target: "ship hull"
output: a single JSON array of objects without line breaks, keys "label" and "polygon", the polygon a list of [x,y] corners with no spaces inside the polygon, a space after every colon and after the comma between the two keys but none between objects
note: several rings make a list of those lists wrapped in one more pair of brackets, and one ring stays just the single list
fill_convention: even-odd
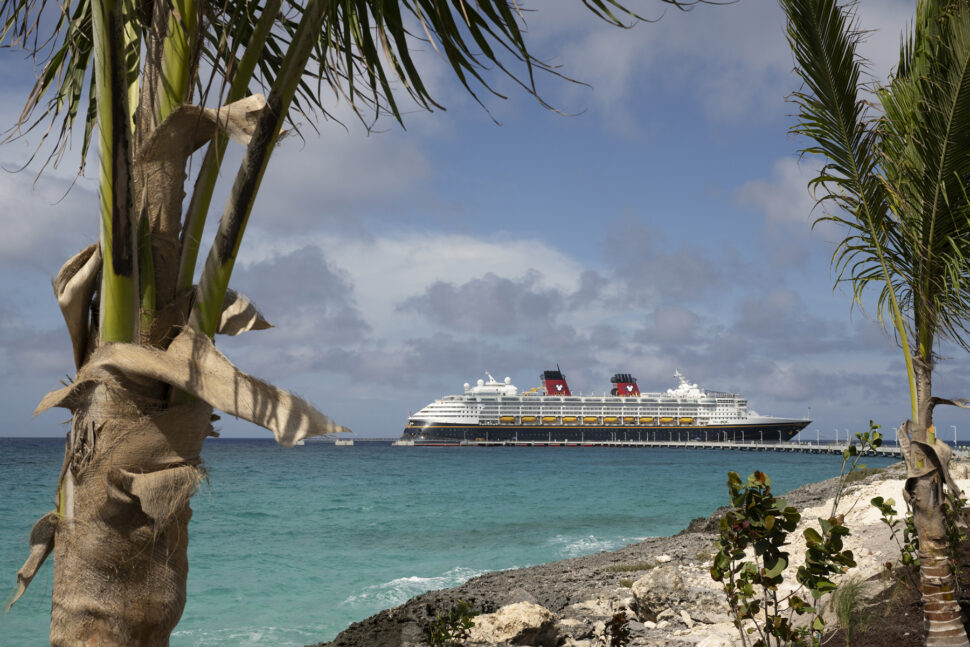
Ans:
[{"label": "ship hull", "polygon": [[779,442],[788,441],[809,424],[807,420],[787,420],[782,422],[741,424],[737,425],[671,426],[642,426],[624,425],[594,426],[572,425],[471,425],[412,422],[406,426],[401,440],[412,441],[416,444],[457,444],[463,442],[501,442],[580,443],[670,441],[752,441]]}]

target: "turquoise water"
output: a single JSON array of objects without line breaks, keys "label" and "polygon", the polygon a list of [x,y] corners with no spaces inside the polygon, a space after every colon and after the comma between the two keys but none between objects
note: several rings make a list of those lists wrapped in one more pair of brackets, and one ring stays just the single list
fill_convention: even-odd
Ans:
[{"label": "turquoise water", "polygon": [[[208,440],[203,455],[210,479],[193,499],[188,604],[172,639],[172,646],[296,646],[329,639],[349,624],[429,589],[452,586],[486,571],[531,565],[616,548],[649,536],[672,534],[726,502],[726,471],[733,470],[745,475],[759,468],[773,477],[776,493],[839,474],[840,457],[796,454],[600,448],[401,448],[365,443],[346,448],[318,442],[286,450],[267,440]],[[0,439],[0,574],[13,592],[16,572],[26,557],[28,531],[35,520],[53,507],[53,491],[62,458],[62,440]],[[46,645],[53,566],[48,562],[13,611],[0,617],[0,645]],[[884,459],[869,459],[870,466],[891,462]]]}]

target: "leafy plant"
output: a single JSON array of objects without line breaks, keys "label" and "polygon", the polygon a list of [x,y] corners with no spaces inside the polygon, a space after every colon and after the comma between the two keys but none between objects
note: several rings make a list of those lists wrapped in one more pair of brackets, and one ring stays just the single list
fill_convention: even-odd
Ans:
[{"label": "leafy plant", "polygon": [[435,620],[426,627],[426,635],[428,643],[433,647],[460,647],[468,637],[471,629],[474,625],[474,617],[479,614],[465,601],[458,599],[457,604],[445,614],[437,614]]},{"label": "leafy plant", "polygon": [[[855,565],[851,551],[843,550],[842,537],[850,533],[839,517],[820,521],[820,532],[810,528],[805,530],[806,547],[805,564],[798,569],[795,579],[801,587],[784,596],[779,596],[778,589],[783,582],[789,554],[783,550],[789,534],[794,531],[801,517],[797,510],[772,496],[769,477],[758,470],[743,483],[736,472],[730,472],[727,481],[732,507],[721,521],[716,553],[711,569],[711,576],[715,581],[722,582],[736,626],[740,631],[743,644],[747,647],[749,634],[758,634],[753,647],[767,647],[785,645],[818,645],[824,625],[817,600],[836,588],[830,578]],[[793,622],[794,616],[810,614],[808,624]],[[811,604],[797,593],[806,593],[813,599]]]},{"label": "leafy plant", "polygon": [[855,434],[856,439],[860,441],[859,445],[851,444],[843,451],[839,483],[834,499],[830,516],[835,516],[840,501],[846,484],[855,480],[851,475],[858,474],[857,470],[867,469],[865,464],[859,465],[862,456],[869,452],[879,448],[882,443],[882,434],[878,431],[882,426],[869,420],[869,429],[865,432],[860,432]]},{"label": "leafy plant", "polygon": [[[918,537],[915,531],[915,525],[912,514],[908,514],[902,519],[898,519],[898,514],[894,507],[896,500],[879,497],[874,497],[870,503],[881,512],[880,521],[886,525],[889,529],[893,540],[900,549],[900,556],[898,560],[903,566],[918,568],[919,564],[918,547],[919,549]],[[908,583],[914,588],[919,588],[919,583],[915,575],[908,567],[905,571]],[[886,562],[885,567],[890,574],[894,572],[892,562]]]},{"label": "leafy plant", "polygon": [[606,623],[604,634],[604,639],[610,647],[626,647],[630,642],[630,630],[628,626],[629,620],[624,612],[616,612],[609,622]]}]

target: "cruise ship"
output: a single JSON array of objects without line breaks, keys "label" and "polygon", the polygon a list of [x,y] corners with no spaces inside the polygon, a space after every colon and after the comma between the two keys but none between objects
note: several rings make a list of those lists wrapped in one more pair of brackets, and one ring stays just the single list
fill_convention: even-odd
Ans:
[{"label": "cruise ship", "polygon": [[678,371],[673,374],[679,384],[663,393],[640,393],[636,378],[626,373],[614,374],[609,395],[573,395],[562,372],[559,368],[542,372],[539,386],[521,393],[508,376],[500,383],[486,371],[487,380],[479,379],[476,385],[464,384],[464,394],[443,396],[410,416],[399,444],[440,445],[502,441],[564,443],[691,440],[710,441],[788,441],[808,425],[810,420],[763,416],[748,408],[747,399],[741,395],[702,389],[691,383]]}]

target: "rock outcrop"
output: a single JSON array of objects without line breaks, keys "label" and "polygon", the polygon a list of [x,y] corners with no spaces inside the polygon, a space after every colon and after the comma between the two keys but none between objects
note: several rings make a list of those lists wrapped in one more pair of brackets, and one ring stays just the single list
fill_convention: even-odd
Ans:
[{"label": "rock outcrop", "polygon": [[559,634],[556,617],[548,609],[531,602],[518,602],[501,608],[494,613],[477,616],[466,642],[469,645],[485,645],[498,644],[527,645],[537,647],[554,647],[558,644]]}]

